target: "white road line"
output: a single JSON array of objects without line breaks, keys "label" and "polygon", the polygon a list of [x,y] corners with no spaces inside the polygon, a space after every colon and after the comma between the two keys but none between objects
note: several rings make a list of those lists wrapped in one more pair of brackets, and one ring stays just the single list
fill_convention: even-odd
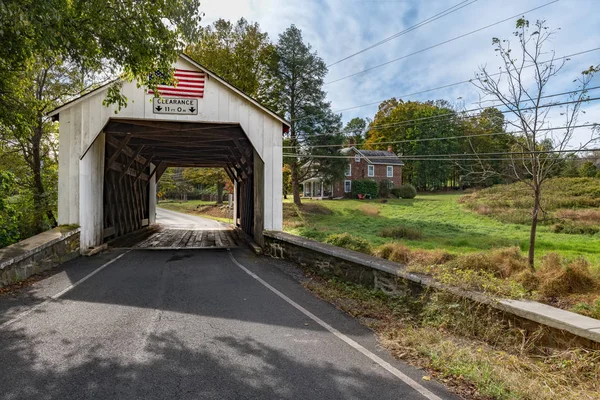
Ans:
[{"label": "white road line", "polygon": [[429,400],[442,400],[442,399],[402,372],[358,343],[331,326],[282,293],[258,276],[249,270],[236,260],[230,251],[229,256],[234,263],[245,272],[285,301],[327,330],[341,340],[373,361],[411,387]]},{"label": "white road line", "polygon": [[57,299],[69,291],[76,287],[90,278],[131,251],[131,249],[112,259],[96,269],[81,279],[59,292],[52,296],[48,299],[41,303],[36,305],[24,312],[19,314],[15,317],[1,324],[0,325],[0,329],[1,329],[14,323],[51,302]]}]

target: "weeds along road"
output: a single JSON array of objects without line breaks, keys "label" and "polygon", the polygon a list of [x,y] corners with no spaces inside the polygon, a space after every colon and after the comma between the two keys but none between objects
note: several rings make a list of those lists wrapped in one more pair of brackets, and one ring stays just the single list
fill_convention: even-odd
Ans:
[{"label": "weeds along road", "polygon": [[0,296],[0,353],[1,399],[379,399],[449,399],[455,397],[439,384],[422,380],[424,373],[393,359],[377,345],[374,335],[351,318],[305,291],[286,269],[291,267],[253,254],[245,249],[180,251],[111,250],[94,257],[76,259],[61,267],[61,271],[14,296]]}]

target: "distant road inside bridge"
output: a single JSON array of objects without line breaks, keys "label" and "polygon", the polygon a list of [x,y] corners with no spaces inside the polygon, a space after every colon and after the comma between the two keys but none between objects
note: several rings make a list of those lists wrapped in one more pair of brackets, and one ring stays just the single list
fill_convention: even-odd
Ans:
[{"label": "distant road inside bridge", "polygon": [[194,229],[198,230],[215,229],[226,229],[231,228],[231,225],[211,219],[202,217],[173,211],[158,207],[156,211],[157,213],[157,223],[165,228],[178,229]]}]

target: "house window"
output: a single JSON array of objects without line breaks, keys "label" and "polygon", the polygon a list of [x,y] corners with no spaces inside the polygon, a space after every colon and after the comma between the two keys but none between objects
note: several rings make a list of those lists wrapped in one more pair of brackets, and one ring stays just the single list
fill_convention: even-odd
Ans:
[{"label": "house window", "polygon": [[387,177],[393,177],[393,166],[387,166]]},{"label": "house window", "polygon": [[368,165],[368,176],[370,177],[374,177],[375,173],[374,175],[374,165]]},{"label": "house window", "polygon": [[345,172],[345,176],[351,176],[351,164],[348,164]]},{"label": "house window", "polygon": [[360,155],[356,154],[355,157],[355,162],[359,163],[360,161]]},{"label": "house window", "polygon": [[351,191],[351,181],[349,180],[345,180],[344,183],[344,192],[346,193],[350,193]]}]

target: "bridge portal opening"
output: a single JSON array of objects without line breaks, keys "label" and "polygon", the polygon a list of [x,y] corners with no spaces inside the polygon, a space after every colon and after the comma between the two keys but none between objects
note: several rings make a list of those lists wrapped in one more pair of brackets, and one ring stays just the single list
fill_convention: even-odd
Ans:
[{"label": "bridge portal opening", "polygon": [[263,180],[264,163],[239,124],[194,122],[159,121],[113,118],[104,126],[103,231],[104,241],[110,240],[138,230],[155,222],[156,196],[156,185],[169,167],[186,168],[218,168],[223,170],[233,185],[232,223],[257,241],[261,241],[264,224],[263,209],[264,184]]}]

